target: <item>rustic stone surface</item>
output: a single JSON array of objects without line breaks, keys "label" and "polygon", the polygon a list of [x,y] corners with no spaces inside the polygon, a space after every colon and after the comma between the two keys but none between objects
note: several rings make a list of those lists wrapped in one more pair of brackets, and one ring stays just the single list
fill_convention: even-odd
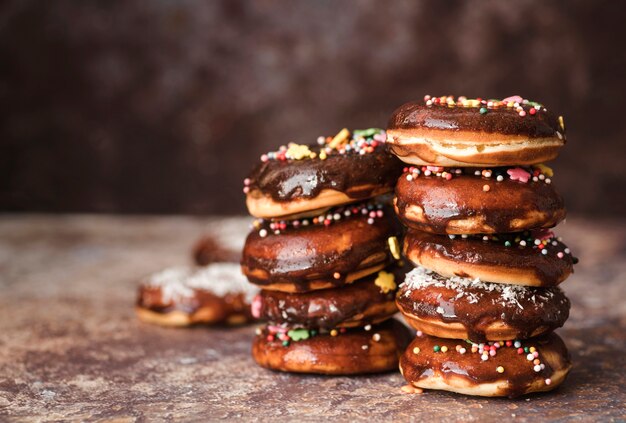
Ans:
[{"label": "rustic stone surface", "polygon": [[581,259],[574,276],[563,285],[573,304],[571,318],[560,332],[572,352],[574,367],[566,384],[555,392],[516,400],[474,398],[439,392],[409,395],[400,392],[404,383],[399,373],[360,377],[327,377],[278,374],[256,367],[249,354],[253,327],[230,329],[216,328],[166,329],[139,323],[132,312],[137,279],[164,266],[188,262],[190,247],[212,219],[84,216],[5,216],[0,219],[0,420],[102,420],[115,419],[120,421],[189,419],[300,420],[341,419],[395,420],[450,419],[485,420],[515,417],[522,422],[540,419],[625,420],[626,314],[626,283],[626,225],[616,222],[596,223],[572,219],[558,231]]}]

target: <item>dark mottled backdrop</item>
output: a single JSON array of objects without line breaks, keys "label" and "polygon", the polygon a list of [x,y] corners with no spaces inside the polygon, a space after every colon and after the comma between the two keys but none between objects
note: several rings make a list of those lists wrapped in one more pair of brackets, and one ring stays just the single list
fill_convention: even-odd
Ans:
[{"label": "dark mottled backdrop", "polygon": [[240,180],[262,152],[291,140],[305,141],[349,127],[383,126],[395,106],[428,93],[494,97],[518,94],[540,101],[566,117],[570,143],[556,163],[558,184],[574,212],[618,215],[626,212],[624,151],[626,126],[624,122],[626,3],[606,1],[461,1],[457,2],[375,1],[31,1],[2,1],[0,20],[0,211],[61,211],[227,213],[244,211]]}]

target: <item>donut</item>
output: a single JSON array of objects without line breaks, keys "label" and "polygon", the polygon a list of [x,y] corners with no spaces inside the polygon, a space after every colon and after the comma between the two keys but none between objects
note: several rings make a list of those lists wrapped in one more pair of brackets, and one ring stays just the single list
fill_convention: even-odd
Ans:
[{"label": "donut", "polygon": [[399,107],[390,118],[387,129],[387,142],[392,151],[404,162],[420,165],[457,166],[469,167],[478,166],[511,166],[536,164],[555,159],[565,143],[565,128],[562,116],[554,116],[541,104],[514,96],[499,100],[468,99],[464,97],[434,97],[426,96],[423,102],[409,102]]},{"label": "donut", "polygon": [[565,218],[566,212],[562,197],[555,190],[551,182],[552,170],[544,165],[528,167],[506,167],[485,169],[457,168],[449,168],[434,166],[408,167],[398,181],[394,206],[401,221],[407,226],[424,231],[443,234],[465,234],[518,232],[529,229],[553,227]]},{"label": "donut", "polygon": [[166,326],[186,326],[194,324],[219,324],[236,325],[246,323],[253,320],[250,310],[250,303],[258,291],[256,287],[248,283],[236,263],[214,263],[202,268],[188,267],[172,267],[151,275],[144,279],[141,284],[135,310],[139,319],[145,322]]},{"label": "donut", "polygon": [[276,222],[266,221],[255,221],[255,228],[248,236],[242,254],[242,270],[250,282],[258,285],[264,289],[288,292],[303,292],[342,286],[379,271],[394,261],[393,253],[399,259],[399,251],[392,251],[392,247],[397,243],[400,227],[392,211],[381,204],[369,204],[340,207],[332,210],[328,214],[318,217]]},{"label": "donut", "polygon": [[331,332],[322,332],[306,329],[292,329],[270,326],[259,330],[253,342],[252,353],[254,360],[261,366],[275,371],[337,375],[347,375],[386,372],[397,369],[398,359],[410,341],[410,331],[397,320],[391,319],[381,324],[364,328],[332,330]]},{"label": "donut", "polygon": [[572,256],[569,248],[549,230],[526,231],[521,233],[474,236],[437,235],[410,229],[404,239],[404,254],[414,264],[428,268],[446,277],[458,276],[488,282],[519,285],[545,287],[556,286],[565,280],[573,271],[573,266],[577,259]]},{"label": "donut", "polygon": [[491,397],[516,397],[530,393],[553,390],[563,382],[571,367],[570,356],[564,343],[558,335],[552,333],[547,335],[522,341],[516,340],[499,341],[479,344],[453,339],[445,339],[424,335],[416,337],[406,350],[400,359],[400,370],[406,380],[413,386],[419,388],[450,391],[468,395]]},{"label": "donut", "polygon": [[396,302],[399,309],[410,326],[427,334],[441,338],[466,339],[476,342],[495,341],[505,339],[526,339],[544,334],[562,326],[569,316],[570,302],[563,292],[557,287],[549,288],[538,288],[481,282],[467,278],[457,277],[446,278],[422,267],[417,267],[407,274],[398,291]]},{"label": "donut", "polygon": [[372,128],[367,130],[355,130],[352,134],[345,128],[333,138],[319,137],[317,145],[303,145],[292,143],[276,151],[261,156],[261,161],[244,181],[244,191],[249,214],[259,218],[309,217],[317,215],[331,207],[360,201],[392,191],[402,168],[401,162],[386,148],[384,131]]},{"label": "donut", "polygon": [[252,303],[252,312],[255,318],[267,321],[271,323],[284,323],[294,326],[310,327],[328,329],[339,327],[352,327],[378,323],[391,317],[398,311],[395,304],[396,280],[391,271],[382,271],[377,274],[371,275],[344,287],[297,294],[263,290],[255,297]]}]

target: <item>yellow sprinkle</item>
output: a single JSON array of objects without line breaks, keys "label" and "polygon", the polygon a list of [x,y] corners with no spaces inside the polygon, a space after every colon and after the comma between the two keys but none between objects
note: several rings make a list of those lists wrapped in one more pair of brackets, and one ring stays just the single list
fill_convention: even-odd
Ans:
[{"label": "yellow sprinkle", "polygon": [[477,107],[481,104],[480,101],[479,101],[475,99],[466,100],[469,107]]},{"label": "yellow sprinkle", "polygon": [[502,373],[504,372],[504,368],[502,366],[498,366],[496,369],[496,370],[498,373]]},{"label": "yellow sprinkle", "polygon": [[553,169],[543,164],[538,164],[534,166],[537,168],[544,174],[548,177],[552,177],[554,176]]},{"label": "yellow sprinkle", "polygon": [[330,335],[333,336],[333,337],[338,335],[338,331],[335,329],[333,329],[330,331]]},{"label": "yellow sprinkle", "polygon": [[375,281],[375,285],[379,287],[382,293],[387,293],[396,289],[396,285],[394,275],[390,273],[384,271],[380,271]]},{"label": "yellow sprinkle", "polygon": [[445,353],[446,352],[448,351],[448,347],[446,346],[442,346],[441,348],[441,352]]},{"label": "yellow sprinkle", "polygon": [[398,240],[395,236],[393,236],[388,238],[388,242],[390,251],[395,260],[399,260],[401,259],[400,248]]},{"label": "yellow sprinkle", "polygon": [[325,160],[327,158],[327,154],[325,150],[321,150],[319,154],[320,161],[321,160]]},{"label": "yellow sprinkle", "polygon": [[413,353],[415,354],[419,354],[420,352],[420,348],[418,347],[414,347],[413,349]]},{"label": "yellow sprinkle", "polygon": [[535,352],[536,350],[536,348],[534,347],[530,347],[529,350],[531,353]]},{"label": "yellow sprinkle", "polygon": [[289,146],[285,154],[288,158],[296,159],[294,160],[300,160],[306,157],[309,157],[312,152],[310,151],[309,147],[305,145],[301,145],[294,143],[289,143]]},{"label": "yellow sprinkle", "polygon": [[560,127],[562,131],[565,131],[565,127],[564,120],[563,116],[559,116],[558,119]]},{"label": "yellow sprinkle", "polygon": [[344,143],[348,140],[350,133],[347,128],[343,128],[330,142],[328,145],[331,148],[336,148]]},{"label": "yellow sprinkle", "polygon": [[316,158],[317,154],[315,152],[311,152],[309,156],[312,160],[313,159]]}]

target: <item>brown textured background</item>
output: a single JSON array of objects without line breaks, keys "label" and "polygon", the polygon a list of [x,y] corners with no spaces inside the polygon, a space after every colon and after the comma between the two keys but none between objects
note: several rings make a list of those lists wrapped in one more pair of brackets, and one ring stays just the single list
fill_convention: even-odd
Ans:
[{"label": "brown textured background", "polygon": [[402,1],[164,1],[48,2],[16,0],[2,2],[0,13],[0,211],[81,211],[151,213],[243,213],[241,179],[263,151],[292,140],[305,141],[349,127],[383,126],[395,106],[428,93],[496,97],[518,94],[540,101],[565,116],[570,142],[556,164],[558,184],[572,213],[618,215],[626,212],[624,152],[626,137],[623,110],[626,27],[623,23],[626,3],[605,1],[428,2]]}]

